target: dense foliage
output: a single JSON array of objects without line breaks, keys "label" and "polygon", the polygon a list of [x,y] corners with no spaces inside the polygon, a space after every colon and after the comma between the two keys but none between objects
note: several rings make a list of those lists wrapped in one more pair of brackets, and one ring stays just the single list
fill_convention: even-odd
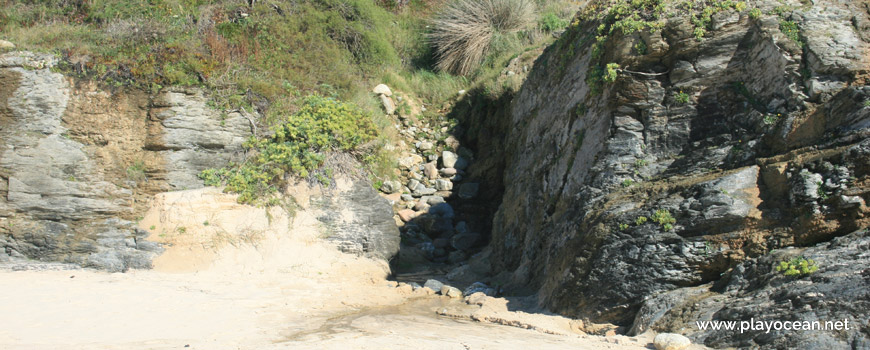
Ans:
[{"label": "dense foliage", "polygon": [[315,170],[323,170],[315,177],[321,181],[328,181],[329,169],[320,169],[328,152],[354,152],[362,145],[376,139],[378,133],[371,117],[352,104],[341,102],[335,99],[313,95],[305,98],[299,111],[274,127],[272,136],[264,138],[254,138],[245,144],[255,154],[242,164],[236,164],[220,169],[209,169],[200,174],[206,185],[219,186],[224,185],[227,192],[238,193],[240,202],[254,204],[266,204],[271,193],[276,191],[285,175],[291,174],[307,179]]}]

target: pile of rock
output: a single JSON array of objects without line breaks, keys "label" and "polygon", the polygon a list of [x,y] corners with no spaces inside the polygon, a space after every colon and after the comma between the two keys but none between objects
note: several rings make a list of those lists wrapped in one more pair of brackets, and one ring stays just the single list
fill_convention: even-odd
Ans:
[{"label": "pile of rock", "polygon": [[[400,112],[395,126],[402,138],[396,148],[399,152],[397,173],[398,180],[384,181],[380,189],[393,204],[396,213],[395,218],[402,231],[403,244],[418,250],[420,254],[431,261],[455,263],[465,260],[474,246],[480,242],[481,234],[472,231],[464,220],[459,220],[452,204],[472,200],[477,197],[480,187],[479,183],[465,179],[466,172],[473,158],[472,151],[460,146],[459,140],[449,134],[450,129],[448,121],[427,120],[419,119],[412,113]],[[380,84],[373,91],[380,99],[387,114],[396,114],[395,97],[398,102],[407,104],[411,102],[396,95],[386,85]]]}]

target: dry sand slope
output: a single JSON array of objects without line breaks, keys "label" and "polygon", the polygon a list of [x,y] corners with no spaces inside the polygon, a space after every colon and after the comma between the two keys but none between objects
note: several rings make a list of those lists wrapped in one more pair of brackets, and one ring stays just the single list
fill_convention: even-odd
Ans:
[{"label": "dry sand slope", "polygon": [[318,225],[312,214],[301,210],[292,220],[277,208],[267,215],[264,210],[237,205],[232,197],[210,189],[160,194],[141,225],[154,233],[150,239],[174,244],[155,261],[155,270],[112,274],[87,270],[58,268],[0,272],[0,349],[414,349],[506,349],[511,348],[646,349],[650,338],[598,337],[573,333],[564,318],[501,312],[501,317],[531,320],[527,323],[561,335],[435,315],[435,310],[450,310],[454,314],[470,313],[475,308],[460,301],[395,287],[395,283],[385,280],[387,267],[382,263],[341,253],[319,239]]}]

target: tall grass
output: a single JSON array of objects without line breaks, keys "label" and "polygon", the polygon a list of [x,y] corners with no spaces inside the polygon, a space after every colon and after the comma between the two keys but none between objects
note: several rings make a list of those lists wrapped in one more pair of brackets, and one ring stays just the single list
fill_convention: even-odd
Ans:
[{"label": "tall grass", "polygon": [[494,40],[499,34],[511,33],[525,28],[535,20],[535,3],[531,0],[455,0],[433,19],[433,30],[428,34],[428,38],[435,50],[438,69],[460,75],[468,75],[482,62],[493,48]]}]

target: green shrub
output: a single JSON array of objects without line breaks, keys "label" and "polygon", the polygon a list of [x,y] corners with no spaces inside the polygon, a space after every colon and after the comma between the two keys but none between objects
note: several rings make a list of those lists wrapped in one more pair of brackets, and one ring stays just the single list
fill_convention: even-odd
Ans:
[{"label": "green shrub", "polygon": [[[236,164],[220,169],[207,169],[200,174],[206,185],[213,186],[224,185],[227,192],[239,193],[239,203],[256,204],[264,204],[264,198],[277,190],[283,177],[287,173],[306,178],[314,171],[321,167],[328,152],[354,152],[359,146],[374,140],[378,135],[372,118],[353,105],[330,98],[315,95],[305,98],[299,111],[287,118],[280,124],[273,127],[273,135],[267,138],[251,139],[245,146],[256,151],[256,155],[243,164]],[[314,177],[321,182],[329,181],[323,174],[317,173]]]},{"label": "green shrub", "polygon": [[635,224],[638,226],[640,226],[644,224],[648,221],[648,218],[644,216],[639,216],[641,217],[636,218]]},{"label": "green shrub", "polygon": [[806,259],[802,257],[798,258],[797,257],[787,261],[780,262],[776,269],[777,272],[782,272],[786,276],[791,276],[800,277],[812,274],[818,270],[818,267],[813,259]]},{"label": "green shrub", "polygon": [[437,60],[437,67],[441,70],[462,75],[467,75],[480,65],[493,48],[494,40],[501,34],[511,33],[524,28],[534,20],[535,6],[533,0],[456,0],[450,4],[434,18],[432,31],[428,34],[428,38],[434,49]]},{"label": "green shrub", "polygon": [[562,19],[552,12],[547,12],[541,16],[541,17],[538,21],[538,25],[540,29],[546,32],[551,32],[565,28],[568,24],[567,20]]},{"label": "green shrub", "polygon": [[761,10],[757,8],[753,8],[750,12],[749,14],[750,18],[755,19],[759,19],[762,15],[762,14]]},{"label": "green shrub", "polygon": [[799,47],[802,47],[806,44],[802,41],[800,30],[796,22],[792,21],[785,20],[781,20],[779,28],[784,35],[793,41],[798,44]]},{"label": "green shrub", "polygon": [[666,231],[671,230],[676,222],[676,220],[667,209],[660,209],[655,212],[651,218],[652,221],[658,223]]},{"label": "green shrub", "polygon": [[626,179],[622,181],[621,185],[623,188],[627,188],[633,185],[633,180],[631,179]]},{"label": "green shrub", "polygon": [[780,120],[781,118],[781,114],[776,114],[776,115],[769,113],[763,117],[763,121],[765,125],[773,125],[777,124]]},{"label": "green shrub", "polygon": [[690,99],[690,95],[682,91],[681,91],[674,96],[675,100],[675,102],[681,105],[686,104],[688,103]]}]

